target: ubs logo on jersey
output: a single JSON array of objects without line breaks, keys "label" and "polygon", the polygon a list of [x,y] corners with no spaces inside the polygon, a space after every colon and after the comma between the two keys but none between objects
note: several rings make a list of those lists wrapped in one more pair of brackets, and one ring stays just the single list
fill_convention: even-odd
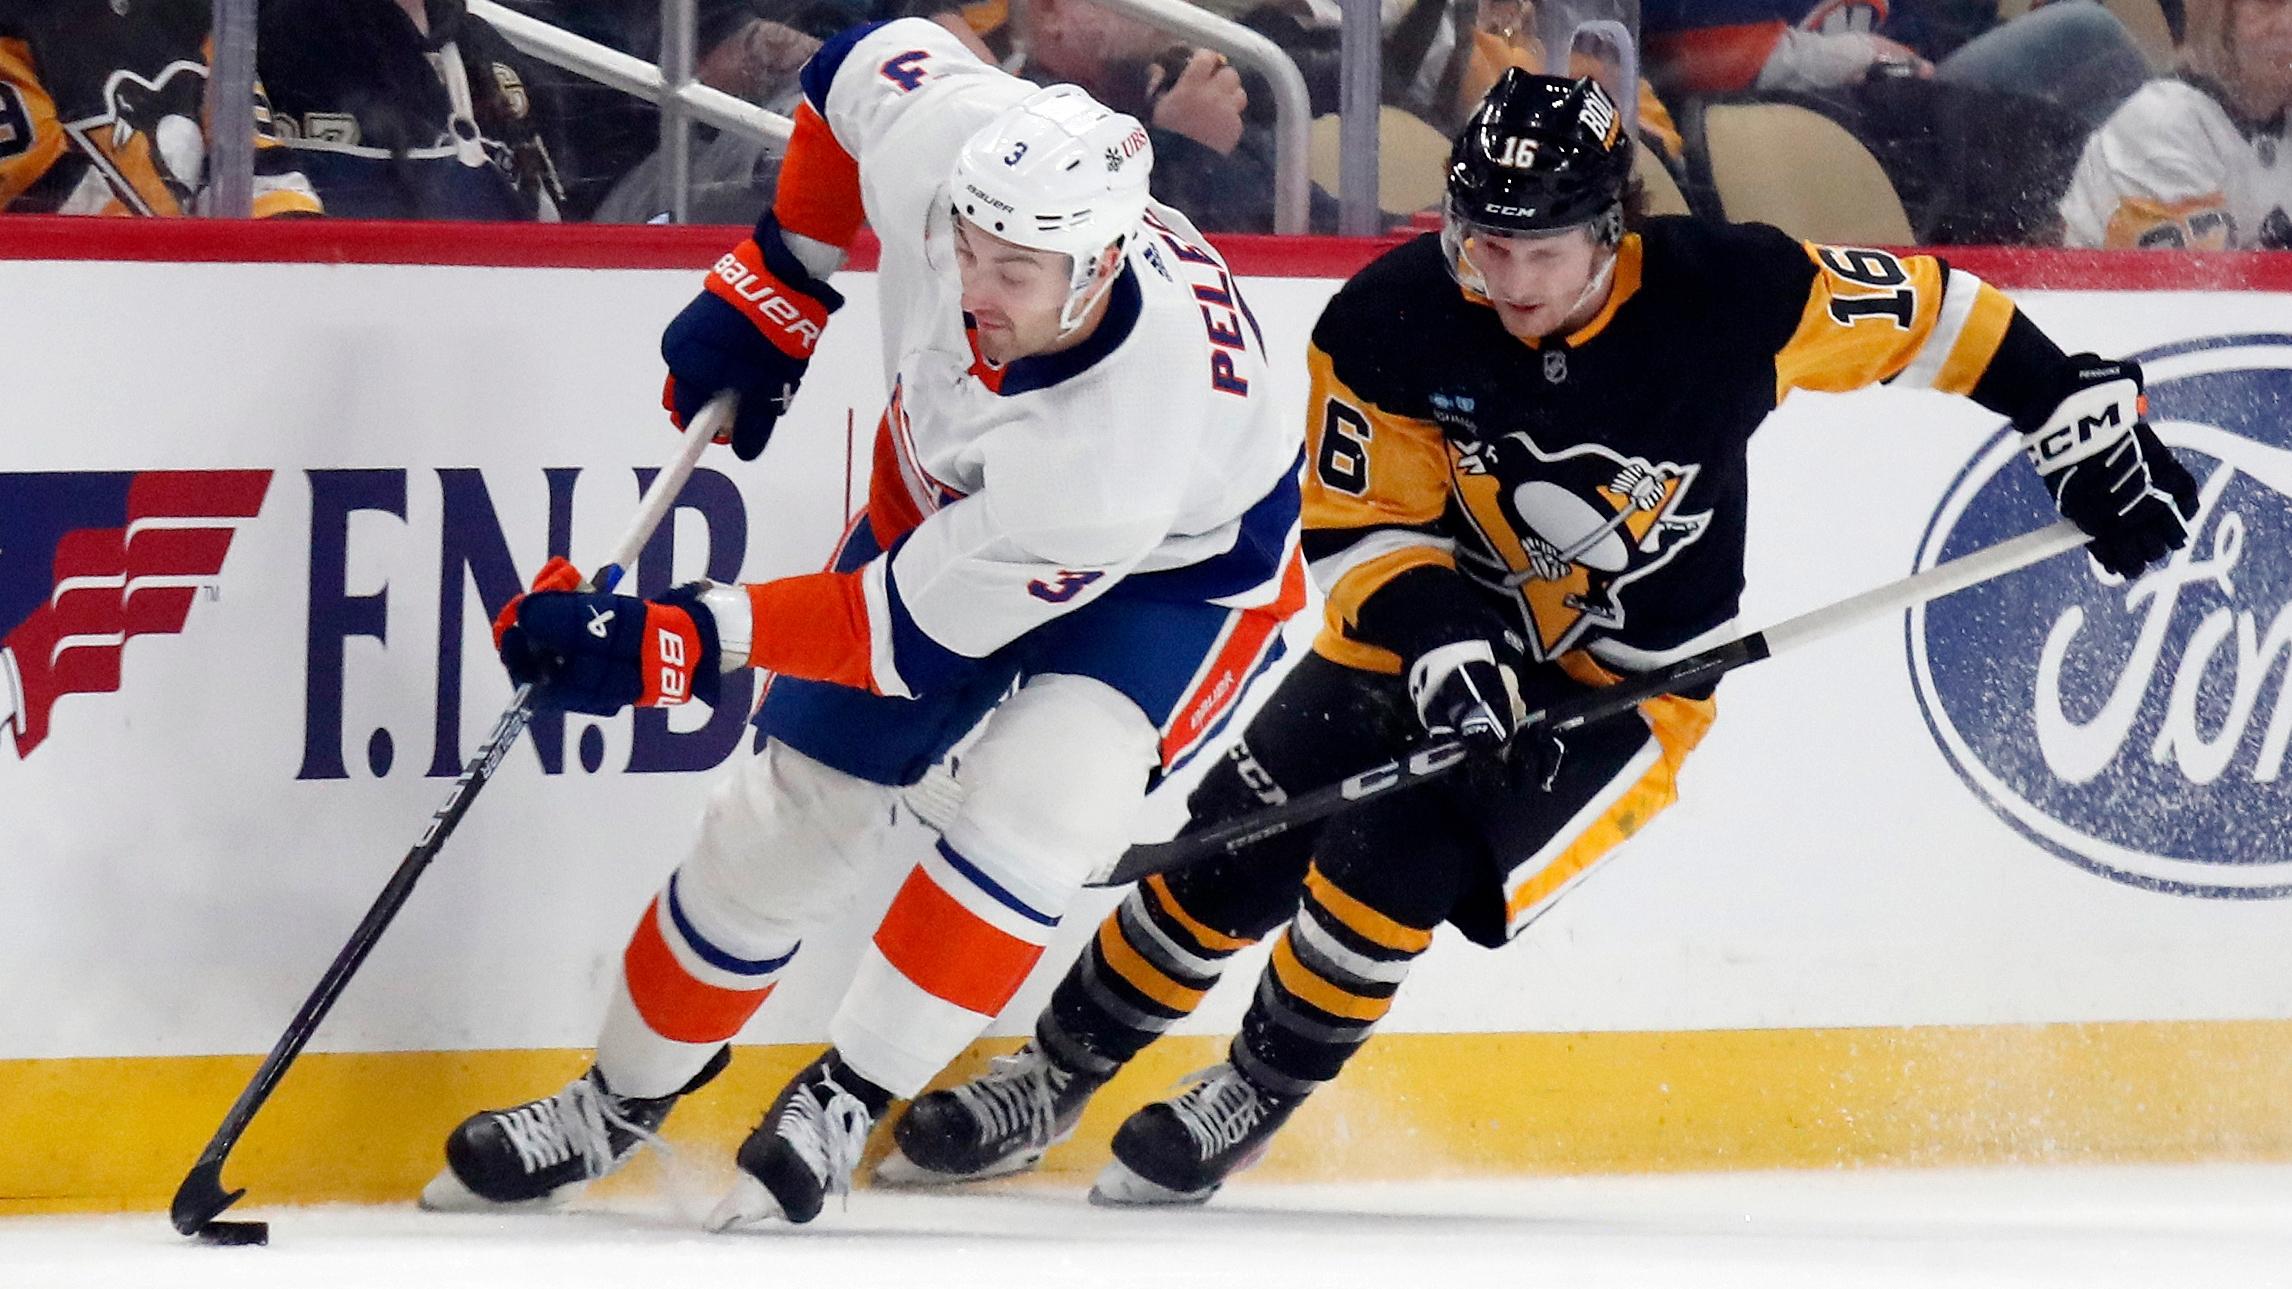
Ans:
[{"label": "ubs logo on jersey", "polygon": [[1455,467],[1459,496],[1484,545],[1502,567],[1479,570],[1521,595],[1530,629],[1529,651],[1542,660],[1573,649],[1589,631],[1622,629],[1627,619],[1626,587],[1664,565],[1706,531],[1711,515],[1681,510],[1701,466],[1625,456],[1602,444],[1584,443],[1548,452],[1523,431],[1494,440],[1457,446]]},{"label": "ubs logo on jersey", "polygon": [[[2292,397],[2292,334],[2208,338],[2144,353],[2152,423],[2200,483],[2200,507],[2188,546],[2135,582],[2107,586],[2082,559],[2059,558],[1927,605],[1909,616],[1908,645],[1915,689],[1933,735],[1962,779],[2006,822],[2039,846],[2083,869],[2146,890],[2219,899],[2292,896],[2292,790],[2284,775],[2292,721],[2292,450],[2280,410]],[[1918,560],[1922,568],[2041,525],[2053,512],[2010,431],[2001,430],[1956,481],[1931,523]]]},{"label": "ubs logo on jersey", "polygon": [[269,470],[0,474],[0,623],[0,728],[9,731],[18,760],[28,758],[46,739],[56,701],[67,694],[113,693],[122,687],[122,655],[129,638],[181,633],[200,589],[214,589],[236,530],[258,514],[270,480]]}]

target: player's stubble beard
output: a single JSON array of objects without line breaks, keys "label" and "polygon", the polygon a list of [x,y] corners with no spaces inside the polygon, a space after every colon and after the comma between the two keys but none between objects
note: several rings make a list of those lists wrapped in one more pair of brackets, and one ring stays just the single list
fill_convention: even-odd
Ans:
[{"label": "player's stubble beard", "polygon": [[1601,259],[1573,300],[1547,324],[1537,322],[1538,317],[1547,313],[1545,306],[1526,309],[1491,299],[1491,303],[1508,333],[1525,342],[1539,342],[1558,335],[1571,334],[1588,323],[1606,305],[1616,261],[1616,248],[1608,247],[1601,252]]}]

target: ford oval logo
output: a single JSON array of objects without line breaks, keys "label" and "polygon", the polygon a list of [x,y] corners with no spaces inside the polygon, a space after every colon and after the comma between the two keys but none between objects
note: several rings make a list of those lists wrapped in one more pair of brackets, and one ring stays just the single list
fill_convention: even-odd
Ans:
[{"label": "ford oval logo", "polygon": [[[2143,889],[2189,896],[2266,899],[2292,895],[2292,784],[2287,781],[2287,744],[2292,738],[2292,426],[2292,333],[2212,337],[2137,354],[2147,373],[2151,423],[2195,475],[2202,497],[2189,544],[2166,564],[2129,583],[2106,584],[2088,560],[2060,557],[1921,607],[1908,616],[1908,648],[1915,691],[1929,727],[1962,779],[2011,826],[2046,850],[2085,869]],[[1922,569],[2043,525],[2055,516],[2010,427],[2000,429],[1955,481],[1928,527],[1916,563]]]}]

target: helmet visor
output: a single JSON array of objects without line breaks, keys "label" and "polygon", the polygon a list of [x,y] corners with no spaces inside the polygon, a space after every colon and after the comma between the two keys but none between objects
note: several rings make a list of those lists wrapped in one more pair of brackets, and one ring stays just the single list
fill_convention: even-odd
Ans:
[{"label": "helmet visor", "polygon": [[1485,276],[1474,259],[1474,249],[1492,238],[1522,241],[1543,241],[1581,234],[1596,241],[1606,215],[1563,227],[1526,231],[1499,227],[1473,221],[1464,214],[1453,201],[1445,202],[1440,236],[1445,262],[1451,275],[1469,295],[1484,300],[1489,297]]}]

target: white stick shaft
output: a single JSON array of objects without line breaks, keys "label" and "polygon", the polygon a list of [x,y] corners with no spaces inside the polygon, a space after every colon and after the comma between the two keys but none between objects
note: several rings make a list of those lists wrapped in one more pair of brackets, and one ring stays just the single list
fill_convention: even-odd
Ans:
[{"label": "white stick shaft", "polygon": [[685,440],[676,457],[663,468],[646,491],[637,510],[613,548],[606,563],[598,567],[591,580],[596,590],[612,590],[666,515],[705,450],[736,408],[738,395],[725,392],[709,402],[685,431]]},{"label": "white stick shaft", "polygon": [[1900,611],[2009,573],[2086,544],[2090,539],[2070,521],[2062,520],[2052,525],[1968,554],[1925,571],[1779,623],[1762,631],[1772,655],[1878,617]]}]

